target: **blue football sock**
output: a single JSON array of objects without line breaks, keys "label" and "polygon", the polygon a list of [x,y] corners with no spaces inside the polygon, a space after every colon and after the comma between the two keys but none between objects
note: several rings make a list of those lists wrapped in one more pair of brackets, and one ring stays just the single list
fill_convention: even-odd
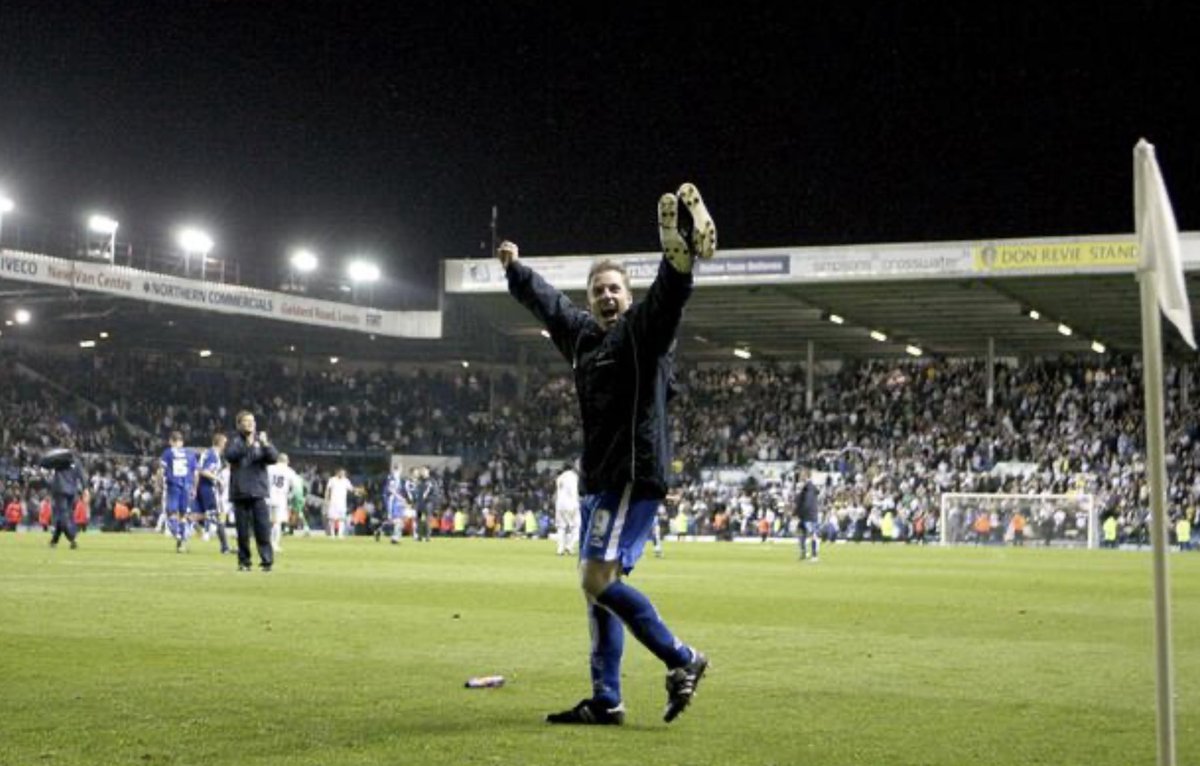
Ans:
[{"label": "blue football sock", "polygon": [[637,639],[670,668],[682,667],[694,659],[691,650],[674,636],[661,619],[648,598],[637,590],[619,580],[607,587],[597,599],[600,604],[607,607],[623,621]]},{"label": "blue football sock", "polygon": [[624,627],[619,618],[603,606],[594,603],[588,605],[591,642],[590,668],[593,687],[593,698],[611,707],[618,705],[622,699],[621,693],[620,668],[623,653],[624,637]]}]

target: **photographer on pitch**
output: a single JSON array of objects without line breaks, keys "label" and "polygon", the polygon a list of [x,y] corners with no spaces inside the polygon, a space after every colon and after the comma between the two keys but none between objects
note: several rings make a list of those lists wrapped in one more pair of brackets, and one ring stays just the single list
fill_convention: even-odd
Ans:
[{"label": "photographer on pitch", "polygon": [[83,492],[87,482],[75,456],[70,449],[53,449],[41,456],[40,467],[54,471],[49,483],[52,500],[52,537],[50,543],[51,548],[56,548],[61,535],[65,534],[72,550],[78,548],[73,512],[77,497]]},{"label": "photographer on pitch", "polygon": [[242,410],[236,417],[237,432],[228,440],[223,456],[230,466],[229,497],[235,513],[238,549],[238,571],[250,571],[252,564],[250,537],[253,531],[262,571],[269,572],[273,565],[273,549],[271,543],[271,519],[267,499],[270,491],[267,466],[278,461],[278,452],[265,432],[257,432],[254,414]]}]

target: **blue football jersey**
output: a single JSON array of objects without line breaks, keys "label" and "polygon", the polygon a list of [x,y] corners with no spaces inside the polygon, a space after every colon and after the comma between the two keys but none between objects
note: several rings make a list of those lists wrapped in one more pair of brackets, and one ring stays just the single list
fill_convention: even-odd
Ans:
[{"label": "blue football jersey", "polygon": [[161,462],[164,472],[165,482],[169,487],[184,488],[190,488],[197,468],[197,461],[195,453],[186,447],[175,448],[169,447],[162,454]]},{"label": "blue football jersey", "polygon": [[[211,447],[202,454],[199,464],[199,470],[209,472],[217,476],[222,468],[222,459],[220,453],[216,448]],[[201,475],[199,479],[199,485],[202,487],[211,488],[215,487],[215,482]]]},{"label": "blue football jersey", "polygon": [[386,480],[384,490],[385,497],[390,501],[398,496],[403,496],[404,484],[403,478],[398,473],[390,473]]}]

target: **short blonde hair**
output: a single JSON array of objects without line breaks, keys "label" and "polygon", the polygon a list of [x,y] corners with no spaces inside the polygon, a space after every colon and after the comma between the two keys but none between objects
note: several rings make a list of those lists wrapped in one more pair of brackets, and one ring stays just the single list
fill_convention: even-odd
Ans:
[{"label": "short blonde hair", "polygon": [[608,271],[614,271],[620,274],[625,287],[627,291],[631,291],[629,277],[624,265],[615,260],[606,258],[595,261],[590,268],[587,281],[587,289],[590,291],[593,278],[596,274]]}]

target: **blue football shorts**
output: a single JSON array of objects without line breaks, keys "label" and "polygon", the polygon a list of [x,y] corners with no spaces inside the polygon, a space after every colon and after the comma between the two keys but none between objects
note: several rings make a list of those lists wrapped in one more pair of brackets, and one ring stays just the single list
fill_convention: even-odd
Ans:
[{"label": "blue football shorts", "polygon": [[197,496],[197,502],[198,512],[208,514],[218,512],[219,506],[215,488],[201,484],[198,489]]},{"label": "blue football shorts", "polygon": [[173,514],[187,514],[190,510],[190,488],[185,486],[171,485],[167,485],[165,497],[165,512]]},{"label": "blue football shorts", "polygon": [[631,486],[627,485],[622,492],[604,492],[588,495],[582,498],[580,508],[580,558],[601,561],[620,561],[623,572],[628,574],[641,556],[647,540],[652,532],[661,503],[660,499],[630,500]]},{"label": "blue football shorts", "polygon": [[394,498],[390,498],[387,503],[388,517],[392,520],[403,519],[405,511],[405,504]]}]

